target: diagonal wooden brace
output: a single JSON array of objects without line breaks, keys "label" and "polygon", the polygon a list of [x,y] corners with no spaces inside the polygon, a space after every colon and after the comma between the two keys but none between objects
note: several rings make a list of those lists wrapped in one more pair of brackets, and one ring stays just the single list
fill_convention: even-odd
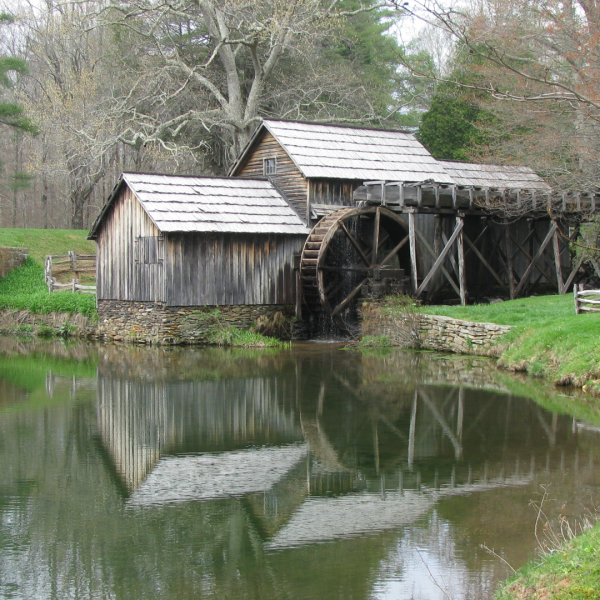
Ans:
[{"label": "diagonal wooden brace", "polygon": [[452,246],[457,239],[464,226],[464,222],[461,218],[457,223],[456,227],[450,238],[429,272],[417,290],[416,295],[418,297],[426,287],[443,263]]},{"label": "diagonal wooden brace", "polygon": [[514,292],[516,298],[527,282],[537,262],[544,252],[546,248],[551,241],[557,228],[556,222],[553,222],[544,240],[527,268]]}]

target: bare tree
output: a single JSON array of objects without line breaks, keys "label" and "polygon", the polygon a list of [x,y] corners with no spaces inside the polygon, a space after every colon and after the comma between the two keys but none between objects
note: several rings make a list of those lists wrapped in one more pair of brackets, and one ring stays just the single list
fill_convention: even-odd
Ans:
[{"label": "bare tree", "polygon": [[600,183],[600,166],[598,159],[600,138],[600,3],[594,0],[475,0],[448,7],[435,0],[417,0],[411,4],[413,14],[448,33],[455,39],[455,68],[437,80],[471,92],[478,103],[496,117],[483,125],[487,130],[488,147],[475,149],[474,154],[484,158],[529,164],[561,188],[595,190]]},{"label": "bare tree", "polygon": [[[369,103],[369,90],[363,89],[350,70],[338,63],[336,71],[327,68],[320,49],[335,35],[343,19],[361,12],[378,10],[382,4],[372,2],[353,11],[342,11],[339,0],[324,3],[320,0],[259,0],[251,2],[240,0],[158,3],[147,0],[131,0],[123,3],[108,3],[101,7],[97,15],[104,23],[128,29],[144,43],[146,59],[139,62],[145,77],[136,87],[138,91],[144,88],[145,110],[138,101],[135,110],[135,123],[121,136],[124,142],[132,145],[158,141],[165,144],[174,139],[184,130],[204,132],[224,140],[227,148],[225,162],[231,162],[247,142],[261,115],[268,114],[298,118],[308,114],[324,120],[343,120],[340,108],[346,109],[346,118],[355,122],[380,117]],[[163,116],[158,121],[155,115],[159,112]]]}]

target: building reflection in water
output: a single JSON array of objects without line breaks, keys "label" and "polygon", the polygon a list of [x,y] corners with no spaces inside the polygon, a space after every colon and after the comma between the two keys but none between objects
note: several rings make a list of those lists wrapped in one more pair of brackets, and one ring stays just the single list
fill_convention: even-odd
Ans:
[{"label": "building reflection in water", "polygon": [[[269,560],[277,564],[277,552],[310,549],[318,554],[315,544],[379,535],[384,554],[368,567],[387,574],[382,585],[376,575],[370,592],[379,597],[409,597],[418,588],[423,597],[433,598],[426,564],[436,565],[454,587],[477,597],[505,572],[480,559],[479,572],[450,563],[461,562],[462,551],[449,524],[457,517],[444,516],[459,498],[494,530],[522,528],[524,523],[499,510],[500,503],[512,507],[507,490],[527,488],[542,481],[566,485],[572,490],[598,479],[592,445],[582,444],[575,420],[550,413],[533,403],[513,396],[480,369],[464,372],[464,364],[422,364],[418,355],[398,355],[388,362],[351,352],[341,357],[330,350],[291,357],[287,354],[246,375],[189,380],[183,375],[158,379],[115,376],[109,364],[99,368],[97,414],[101,440],[127,493],[126,506],[136,510],[223,498],[240,500],[248,520],[239,521],[242,528],[253,527]],[[453,525],[476,531],[472,515]],[[447,548],[436,550],[431,537]],[[520,561],[531,548],[515,554]],[[596,439],[598,432],[588,431],[586,435]],[[392,570],[403,575],[390,578]]]}]

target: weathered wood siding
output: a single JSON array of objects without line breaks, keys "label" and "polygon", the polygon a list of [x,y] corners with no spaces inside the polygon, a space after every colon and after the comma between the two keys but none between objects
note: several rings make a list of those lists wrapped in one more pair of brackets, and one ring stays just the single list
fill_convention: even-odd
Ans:
[{"label": "weathered wood siding", "polygon": [[293,304],[295,300],[295,278],[293,268],[293,254],[301,251],[306,236],[277,235],[223,234],[171,234],[166,238],[165,249],[166,276],[168,282],[166,303],[171,306]]},{"label": "weathered wood siding", "polygon": [[332,179],[311,179],[309,185],[309,198],[311,203],[352,206],[354,205],[353,196],[354,190],[364,183],[359,181]]},{"label": "weathered wood siding", "polygon": [[277,173],[269,177],[285,196],[288,201],[302,218],[306,220],[307,210],[307,197],[308,183],[287,153],[269,132],[265,132],[262,136],[255,141],[254,145],[241,165],[232,175],[236,177],[253,178],[264,178],[263,163],[264,159],[275,158],[277,163]]},{"label": "weathered wood siding", "polygon": [[[156,238],[161,235],[129,188],[124,187],[119,198],[115,202],[111,211],[106,217],[97,239],[97,299],[116,299],[138,301],[165,301],[164,265],[161,255],[163,250],[161,238],[157,240],[158,252],[150,255],[142,251],[140,260],[138,238]],[[152,263],[144,262],[149,260],[157,261]]]}]

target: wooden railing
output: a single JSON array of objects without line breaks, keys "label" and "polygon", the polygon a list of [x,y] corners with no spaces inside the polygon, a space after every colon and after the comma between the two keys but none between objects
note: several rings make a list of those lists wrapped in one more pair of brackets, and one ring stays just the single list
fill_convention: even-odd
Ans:
[{"label": "wooden railing", "polygon": [[579,289],[580,287],[577,283],[574,286],[574,298],[576,315],[583,311],[592,312],[600,312],[600,290],[589,290]]},{"label": "wooden railing", "polygon": [[[47,255],[45,265],[45,279],[49,292],[58,291],[67,291],[96,294],[96,285],[81,285],[80,278],[83,273],[95,274],[96,270],[96,255],[78,255],[74,251],[70,251],[65,255]],[[71,273],[74,275],[69,283],[58,283],[56,276],[68,274]]]}]

